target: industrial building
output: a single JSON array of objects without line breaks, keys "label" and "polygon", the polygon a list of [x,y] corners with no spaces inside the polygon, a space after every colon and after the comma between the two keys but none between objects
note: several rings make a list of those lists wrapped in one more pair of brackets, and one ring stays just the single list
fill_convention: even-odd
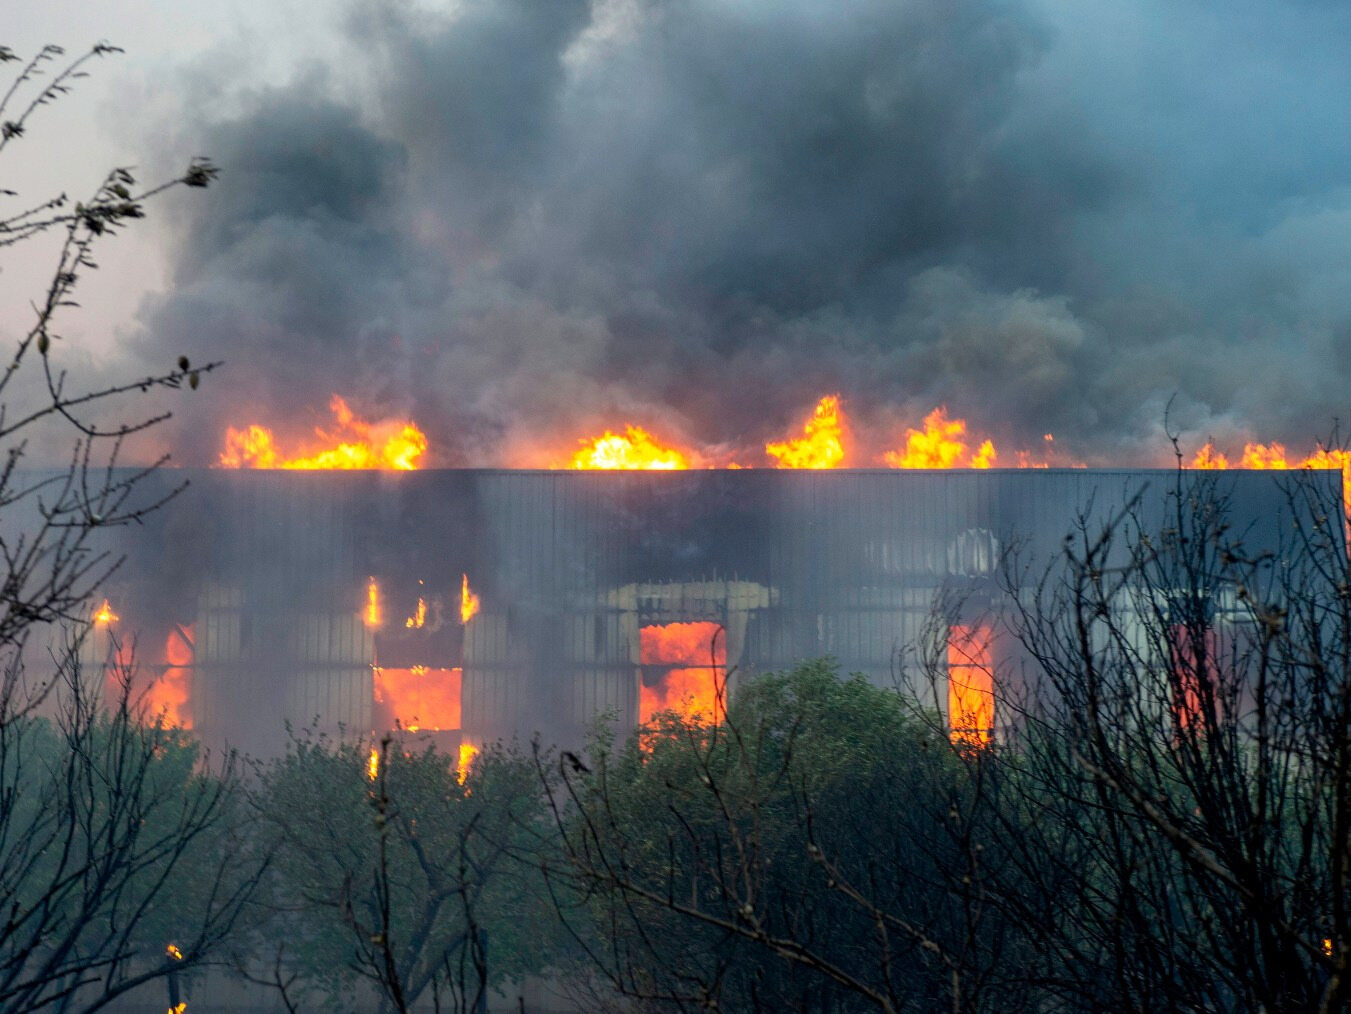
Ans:
[{"label": "industrial building", "polygon": [[[284,745],[285,724],[358,734],[396,725],[475,744],[540,731],[550,740],[574,737],[598,714],[607,713],[625,729],[714,680],[736,679],[826,655],[882,684],[898,679],[940,600],[949,604],[953,644],[970,637],[977,616],[998,607],[1000,561],[1011,551],[1034,570],[1055,562],[1080,518],[1097,525],[1132,499],[1146,528],[1166,526],[1169,507],[1200,484],[1229,502],[1233,524],[1252,544],[1276,548],[1292,517],[1286,473],[1015,469],[1011,470],[726,470],[647,472],[436,470],[415,473],[164,470],[148,480],[165,488],[186,478],[190,485],[146,523],[118,533],[126,561],[104,588],[116,621],[97,623],[85,651],[91,663],[107,657],[110,637],[134,643],[154,704],[210,742],[268,755]],[[955,680],[964,662],[950,655]]]}]

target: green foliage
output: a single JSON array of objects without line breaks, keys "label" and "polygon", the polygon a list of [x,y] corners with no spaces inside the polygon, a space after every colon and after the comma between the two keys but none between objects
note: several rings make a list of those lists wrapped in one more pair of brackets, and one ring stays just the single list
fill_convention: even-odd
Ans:
[{"label": "green foliage", "polygon": [[[963,820],[974,792],[973,767],[952,750],[914,703],[859,676],[841,678],[832,662],[819,661],[746,681],[729,703],[725,722],[715,727],[666,714],[631,740],[613,762],[598,756],[597,771],[572,783],[575,811],[562,824],[579,887],[592,893],[591,911],[605,943],[591,952],[621,992],[672,1001],[717,1002],[732,1008],[864,1009],[893,994],[921,1010],[941,1001],[955,967],[980,964],[989,957],[973,927],[989,920],[971,901],[981,872],[979,830]],[[912,922],[878,920],[881,912],[923,913]]]},{"label": "green foliage", "polygon": [[1012,617],[1036,666],[1036,690],[1018,711],[1015,791],[987,801],[985,809],[1011,825],[1006,840],[1019,877],[1000,887],[1001,899],[1058,952],[1042,976],[1063,1001],[1135,1010],[1180,1009],[1297,1011],[1346,1009],[1351,986],[1345,939],[1351,939],[1347,864],[1351,768],[1351,597],[1341,488],[1314,473],[1286,477],[1279,542],[1258,552],[1234,526],[1222,486],[1178,473],[1163,530],[1149,530],[1134,504],[1101,528],[1084,522],[1066,543],[1064,558],[1037,579],[1011,582]]},{"label": "green foliage", "polygon": [[[291,966],[334,998],[359,975],[410,1005],[425,993],[474,997],[482,967],[491,985],[542,967],[548,962],[548,934],[539,931],[547,906],[534,859],[545,813],[533,764],[501,745],[478,754],[461,783],[453,756],[411,738],[376,744],[301,737],[262,773],[258,804],[277,847],[269,900],[274,913],[262,935],[285,944]],[[487,957],[476,951],[479,930],[487,933]],[[370,771],[372,750],[381,758],[375,778]]]},{"label": "green foliage", "polygon": [[81,988],[84,1003],[105,1000],[176,965],[164,955],[167,943],[178,945],[188,968],[202,959],[226,935],[256,877],[257,866],[249,862],[242,797],[229,765],[211,772],[188,736],[138,715],[126,693],[108,709],[93,695],[83,695],[78,670],[58,698],[55,718],[28,714],[0,723],[0,899],[7,917],[0,927],[0,1000],[7,1009],[27,1009]]},{"label": "green foliage", "polygon": [[[63,365],[58,321],[75,300],[80,280],[97,267],[95,251],[114,234],[145,216],[147,203],[174,186],[208,186],[218,171],[207,159],[193,159],[182,176],[145,187],[126,169],[112,169],[86,201],[72,202],[65,193],[31,196],[0,187],[0,251],[34,257],[33,240],[51,234],[46,290],[35,293],[0,372],[0,498],[5,510],[0,609],[0,1008],[17,1010],[57,1004],[95,1009],[137,985],[203,961],[229,930],[256,880],[260,857],[247,855],[239,790],[228,760],[213,773],[189,739],[138,714],[125,679],[118,701],[100,701],[95,688],[104,674],[82,672],[80,650],[88,627],[89,599],[119,564],[102,537],[107,528],[143,522],[164,499],[140,484],[155,468],[117,469],[124,441],[165,418],[164,409],[146,406],[139,397],[154,389],[196,388],[217,363],[189,364],[124,381],[84,377]],[[11,144],[25,143],[33,118],[70,93],[94,61],[121,51],[100,42],[73,59],[51,44],[27,60],[0,45],[6,80],[0,84],[0,158]],[[70,439],[63,467],[42,474],[25,468],[31,440],[38,435]],[[30,670],[29,644],[45,643],[42,673]],[[181,965],[165,956],[171,940],[183,954]]]}]

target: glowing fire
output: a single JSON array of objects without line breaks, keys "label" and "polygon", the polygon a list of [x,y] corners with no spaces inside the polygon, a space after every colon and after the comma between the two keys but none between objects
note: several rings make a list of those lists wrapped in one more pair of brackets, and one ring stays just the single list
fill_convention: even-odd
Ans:
[{"label": "glowing fire", "polygon": [[[754,467],[736,464],[728,445],[711,445],[698,449],[678,449],[657,443],[645,430],[629,425],[623,437],[607,429],[602,436],[581,440],[582,448],[572,457],[571,467],[583,469],[678,469],[712,467],[729,468]],[[994,468],[999,458],[993,439],[969,437],[967,421],[949,417],[945,406],[938,406],[925,416],[919,428],[905,428],[903,446],[883,453],[880,461],[893,468]],[[801,470],[849,467],[851,428],[838,393],[822,397],[802,426],[801,435],[763,445],[765,453],[775,467]],[[1053,434],[1045,433],[1039,450],[1016,451],[1016,468],[1046,468],[1052,465],[1082,467],[1081,463],[1062,459],[1056,451]]]},{"label": "glowing fire", "polygon": [[463,742],[459,745],[456,769],[458,782],[463,785],[469,773],[472,764],[475,758],[480,752],[478,747],[468,742]]},{"label": "glowing fire", "polygon": [[470,590],[467,574],[463,574],[462,579],[460,610],[461,624],[466,624],[480,611],[480,597]]},{"label": "glowing fire", "polygon": [[432,668],[419,665],[408,668],[374,667],[374,697],[394,722],[410,732],[453,730],[461,728],[461,702],[462,670],[458,668]]},{"label": "glowing fire", "polygon": [[219,458],[219,466],[230,468],[331,469],[376,469],[415,470],[428,445],[426,435],[411,421],[390,419],[372,423],[358,418],[342,397],[335,394],[329,404],[338,425],[332,433],[316,426],[315,435],[324,447],[293,455],[283,454],[278,448],[272,430],[254,423],[243,429],[227,428],[224,449]]},{"label": "glowing fire", "polygon": [[1227,456],[1216,450],[1212,442],[1207,442],[1196,454],[1189,466],[1189,468],[1207,470],[1214,469],[1223,470],[1231,467]]},{"label": "glowing fire", "polygon": [[[144,690],[139,702],[145,721],[160,720],[164,726],[191,730],[192,721],[189,709],[191,668],[193,664],[194,626],[175,625],[167,636],[159,663],[163,670],[147,686],[138,679],[134,681]],[[117,701],[124,688],[124,681],[147,672],[148,667],[138,665],[133,641],[120,641],[110,629],[121,620],[106,597],[93,614],[92,620],[96,628],[107,630],[106,645],[109,655],[105,675],[107,700]]]},{"label": "glowing fire", "polygon": [[178,961],[183,961],[183,956],[181,949],[175,943],[169,943],[165,949],[166,956]]},{"label": "glowing fire", "polygon": [[368,579],[366,588],[365,605],[363,613],[363,620],[366,626],[372,628],[379,628],[383,623],[383,612],[381,604],[380,586],[373,576]]},{"label": "glowing fire", "polygon": [[1311,469],[1338,469],[1342,472],[1344,504],[1351,511],[1351,451],[1337,448],[1319,448],[1311,454],[1293,461],[1288,458],[1285,446],[1277,442],[1266,444],[1246,442],[1238,466],[1231,465],[1229,458],[1208,441],[1196,454],[1188,467],[1195,469],[1223,470],[1233,467],[1256,470]]},{"label": "glowing fire", "polygon": [[951,742],[960,746],[981,747],[991,742],[994,723],[994,702],[993,669],[991,655],[992,629],[986,625],[954,625],[949,628],[947,652],[948,674],[948,711]]},{"label": "glowing fire", "polygon": [[598,470],[681,470],[690,468],[688,456],[682,451],[658,444],[653,437],[640,427],[630,425],[625,427],[625,435],[618,435],[607,429],[602,436],[581,440],[581,448],[571,458],[571,467],[575,469]]},{"label": "glowing fire", "polygon": [[1081,468],[1086,467],[1082,462],[1057,460],[1057,450],[1054,445],[1054,436],[1050,433],[1045,433],[1043,437],[1043,456],[1039,459],[1034,457],[1031,451],[1023,450],[1016,451],[1016,468],[1049,468],[1054,460],[1058,467],[1070,467]]},{"label": "glowing fire", "polygon": [[802,437],[765,445],[765,453],[776,460],[775,468],[820,469],[842,467],[845,459],[844,439],[845,419],[841,409],[839,395],[829,395],[822,398],[804,424]]},{"label": "glowing fire", "polygon": [[893,468],[989,468],[994,465],[997,455],[993,442],[988,439],[982,441],[974,452],[970,451],[965,437],[968,424],[962,419],[948,419],[946,407],[941,406],[936,408],[925,417],[922,430],[906,428],[904,449],[884,453],[884,461]]},{"label": "glowing fire", "polygon": [[1172,674],[1175,681],[1171,711],[1179,729],[1184,730],[1195,728],[1205,732],[1208,712],[1219,718],[1222,704],[1218,660],[1218,641],[1214,630],[1205,630],[1198,636],[1185,624],[1173,624],[1170,629],[1169,647],[1172,658]]},{"label": "glowing fire", "polygon": [[378,778],[380,767],[380,752],[378,748],[372,747],[369,752],[366,768],[366,774],[369,780],[373,782]]},{"label": "glowing fire", "polygon": [[125,685],[134,674],[136,667],[134,640],[120,638],[113,628],[120,620],[120,616],[113,611],[109,601],[105,598],[93,615],[92,621],[96,630],[103,633],[93,641],[93,650],[102,656],[99,660],[104,665],[104,696],[108,702],[120,702],[123,691],[131,688]]},{"label": "glowing fire", "polygon": [[[427,603],[424,597],[419,596],[415,610],[413,614],[405,619],[405,629],[419,629],[423,628],[426,622],[427,612]],[[422,586],[423,582],[420,580],[418,585]]]},{"label": "glowing fire", "polygon": [[189,730],[193,727],[190,711],[192,666],[194,659],[195,630],[193,625],[175,625],[166,638],[164,649],[165,670],[148,688],[145,700],[148,714],[162,717],[163,724]]},{"label": "glowing fire", "polygon": [[[924,419],[921,429],[906,428],[903,447],[884,453],[883,460],[889,467],[907,469],[945,469],[956,468],[987,469],[997,466],[998,452],[992,439],[968,437],[968,425],[965,419],[949,418],[945,405],[934,408]],[[1049,468],[1053,461],[1060,466],[1083,467],[1081,463],[1062,459],[1056,452],[1053,433],[1045,433],[1042,438],[1042,449],[1038,455],[1024,449],[1015,453],[1015,468]]]},{"label": "glowing fire", "polygon": [[640,686],[639,723],[647,725],[659,711],[673,711],[690,718],[699,717],[716,721],[721,708],[720,695],[726,667],[726,643],[720,623],[700,621],[647,626],[640,628],[640,663],[645,666],[671,666],[654,686]]}]

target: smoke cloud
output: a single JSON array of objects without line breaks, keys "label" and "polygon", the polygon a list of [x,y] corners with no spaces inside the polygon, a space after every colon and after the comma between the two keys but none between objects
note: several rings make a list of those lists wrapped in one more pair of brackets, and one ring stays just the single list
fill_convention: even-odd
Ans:
[{"label": "smoke cloud", "polygon": [[1308,446],[1344,410],[1351,354],[1351,136],[1339,126],[1351,72],[1340,51],[1351,9],[1317,2],[1053,4],[1022,0],[549,0],[468,0],[438,13],[387,0],[367,0],[345,13],[350,63],[235,100],[237,114],[202,126],[223,178],[180,229],[172,287],[145,303],[131,348],[148,358],[227,359],[174,437],[184,460],[212,461],[225,426],[258,420],[294,433],[323,422],[334,392],[370,416],[412,416],[430,433],[435,464],[514,464],[601,427],[636,422],[674,439],[749,449],[796,426],[820,394],[841,391],[859,432],[871,434],[855,463],[865,464],[938,403],[1007,447],[1038,447],[1043,433],[1088,463],[1166,463],[1163,416],[1201,439],[1258,436]]}]

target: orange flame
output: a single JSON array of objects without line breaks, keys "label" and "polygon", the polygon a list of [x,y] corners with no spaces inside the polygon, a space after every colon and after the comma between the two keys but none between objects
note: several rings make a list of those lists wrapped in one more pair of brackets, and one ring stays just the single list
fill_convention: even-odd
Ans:
[{"label": "orange flame", "polygon": [[[727,444],[711,445],[698,449],[678,449],[658,444],[647,432],[636,426],[628,426],[624,437],[607,429],[602,436],[581,440],[582,448],[571,458],[572,467],[582,469],[662,469],[755,467],[738,464]],[[948,417],[946,406],[938,406],[924,418],[921,429],[906,428],[904,446],[882,454],[886,465],[897,468],[994,468],[999,457],[992,439],[969,437],[966,420]],[[801,436],[764,444],[765,453],[776,468],[808,469],[849,467],[851,429],[839,393],[822,397],[802,425]],[[1017,451],[1017,468],[1085,467],[1080,463],[1061,458],[1056,450],[1052,433],[1045,433],[1040,451]]]},{"label": "orange flame", "polygon": [[1217,663],[1219,647],[1215,631],[1207,629],[1198,635],[1185,624],[1172,624],[1169,632],[1172,675],[1175,682],[1171,710],[1178,729],[1205,728],[1206,711],[1205,706],[1207,695],[1217,715],[1222,709],[1220,675]]},{"label": "orange flame", "polygon": [[109,601],[106,597],[91,618],[95,629],[104,632],[94,641],[93,650],[102,654],[101,660],[104,666],[104,689],[105,699],[110,702],[119,702],[127,681],[134,677],[137,667],[133,639],[122,639],[112,627],[120,621],[120,616],[113,611]]},{"label": "orange flame", "polygon": [[183,961],[183,955],[181,950],[175,943],[170,943],[166,945],[165,952],[166,956],[178,961]]},{"label": "orange flame", "polygon": [[368,780],[374,782],[377,778],[379,774],[380,764],[380,751],[376,747],[372,747],[367,758],[366,773]]},{"label": "orange flame", "polygon": [[[415,610],[413,614],[405,619],[405,629],[420,629],[424,627],[426,621],[427,611],[427,603],[424,597],[419,596]],[[424,585],[420,579],[419,586]]]},{"label": "orange flame", "polygon": [[640,687],[639,723],[647,725],[658,712],[673,711],[685,717],[716,721],[720,706],[721,680],[725,678],[726,658],[726,643],[720,623],[700,621],[647,626],[640,628],[640,663],[646,666],[670,666],[655,685]]},{"label": "orange flame", "polygon": [[1277,442],[1266,444],[1246,442],[1238,466],[1232,466],[1227,456],[1217,450],[1212,442],[1208,441],[1196,453],[1188,467],[1203,470],[1236,468],[1258,470],[1312,469],[1336,469],[1342,472],[1344,507],[1351,511],[1351,451],[1338,448],[1319,448],[1311,454],[1292,462],[1288,457],[1285,446]]},{"label": "orange flame", "polygon": [[625,435],[620,436],[607,429],[602,436],[581,440],[581,448],[571,458],[571,467],[575,469],[596,470],[681,470],[690,468],[688,456],[682,451],[658,444],[653,437],[640,427],[630,425],[625,427]]},{"label": "orange flame", "polygon": [[363,619],[366,626],[372,628],[379,628],[383,623],[383,612],[381,604],[380,586],[373,576],[368,579],[366,590],[366,598]]},{"label": "orange flame", "polygon": [[1208,442],[1199,449],[1188,467],[1203,470],[1223,470],[1231,468],[1227,456],[1217,450],[1212,442]]},{"label": "orange flame", "polygon": [[459,747],[456,767],[457,781],[463,785],[469,773],[471,765],[480,751],[478,747],[468,742],[462,742]]},{"label": "orange flame", "polygon": [[1343,491],[1343,509],[1351,512],[1351,451],[1335,448],[1319,448],[1315,453],[1305,458],[1301,463],[1301,467],[1316,469],[1340,469],[1342,475]]},{"label": "orange flame", "polygon": [[969,449],[965,438],[967,426],[964,419],[948,419],[946,407],[939,406],[923,419],[923,430],[907,428],[905,435],[905,447],[901,450],[885,452],[884,461],[893,468],[990,468],[996,462],[997,452],[991,440],[983,440],[973,454]]},{"label": "orange flame", "polygon": [[462,624],[466,624],[480,611],[480,597],[470,590],[467,574],[463,574],[462,579],[460,614]]},{"label": "orange flame", "polygon": [[384,705],[386,714],[401,727],[411,732],[452,730],[461,728],[461,702],[462,668],[431,668],[419,665],[408,668],[373,667],[375,701]]},{"label": "orange flame", "polygon": [[994,695],[991,647],[993,632],[988,625],[952,625],[949,630],[947,651],[948,673],[948,706],[950,738],[955,745],[970,747],[986,746],[992,739],[994,721]]},{"label": "orange flame", "polygon": [[[1239,467],[1244,469],[1263,470],[1285,470],[1291,467],[1287,459],[1285,446],[1277,442],[1267,445],[1250,443],[1245,445]],[[1299,467],[1304,467],[1302,461]]]},{"label": "orange flame", "polygon": [[764,445],[766,454],[775,459],[777,468],[810,469],[838,468],[843,466],[846,454],[843,446],[845,419],[840,406],[841,397],[837,394],[823,397],[816,406],[812,415],[804,423],[802,437]]},{"label": "orange flame", "polygon": [[146,706],[150,715],[161,716],[165,725],[186,729],[194,727],[190,711],[192,666],[194,661],[195,629],[193,625],[176,626],[167,635],[164,648],[165,669],[160,677],[153,682],[146,693]]},{"label": "orange flame", "polygon": [[273,432],[265,427],[253,423],[244,429],[227,428],[225,443],[218,465],[229,468],[333,469],[375,469],[414,470],[428,446],[426,435],[411,421],[387,420],[371,423],[358,418],[341,396],[334,395],[329,404],[337,422],[337,429],[332,433],[316,427],[316,436],[327,446],[311,453],[285,456],[278,450]]}]

